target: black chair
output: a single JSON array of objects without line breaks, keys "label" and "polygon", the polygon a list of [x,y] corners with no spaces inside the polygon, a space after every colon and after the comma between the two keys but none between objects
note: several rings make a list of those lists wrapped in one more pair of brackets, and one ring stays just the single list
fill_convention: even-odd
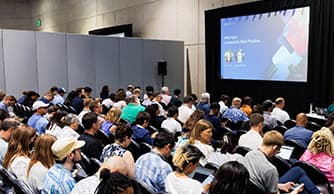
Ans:
[{"label": "black chair", "polygon": [[263,131],[263,135],[264,134],[269,131],[273,130],[272,129],[270,126],[266,125],[264,125],[262,131]]},{"label": "black chair", "polygon": [[101,143],[103,147],[109,144],[114,142],[114,140],[112,140],[111,141],[110,136],[107,135],[104,131],[100,130],[98,130],[95,135],[96,139],[97,137]]},{"label": "black chair", "polygon": [[244,120],[242,124],[241,125],[240,130],[249,131],[250,129],[250,127],[249,120],[245,121]]},{"label": "black chair", "polygon": [[317,131],[321,129],[321,127],[318,123],[314,122],[308,122],[306,128],[312,131]]},{"label": "black chair", "polygon": [[133,182],[135,193],[142,194],[155,194],[154,190],[147,184],[144,182],[140,180],[133,180]]},{"label": "black chair", "polygon": [[278,172],[280,178],[283,174],[284,174],[289,170],[291,169],[291,164],[289,162],[282,158],[278,156],[274,156],[269,159],[269,160],[276,168]]},{"label": "black chair", "polygon": [[305,148],[299,144],[294,140],[290,139],[286,140],[285,141],[285,145],[291,146],[295,148],[294,149],[292,153],[291,158],[299,160],[299,159],[304,152],[305,152]]},{"label": "black chair", "polygon": [[147,143],[143,142],[141,142],[140,144],[139,142],[141,153],[142,154],[144,154],[150,152],[152,150],[152,146]]},{"label": "black chair", "polygon": [[289,129],[295,126],[296,126],[296,121],[292,119],[290,119],[284,122],[284,126],[285,126]]},{"label": "black chair", "polygon": [[286,126],[282,125],[277,125],[276,128],[275,126],[273,130],[277,130],[278,131],[283,135],[284,135],[285,131],[289,130],[288,129]]},{"label": "black chair", "polygon": [[249,182],[247,186],[247,190],[246,193],[249,194],[266,194],[266,192],[261,189],[255,185],[255,184],[250,181]]},{"label": "black chair", "polygon": [[294,166],[297,166],[301,168],[306,172],[307,176],[311,179],[314,184],[321,188],[326,188],[329,194],[333,194],[333,190],[330,183],[324,173],[320,171],[317,167],[312,164],[303,161],[299,161],[295,163]]},{"label": "black chair", "polygon": [[92,170],[92,165],[89,158],[82,152],[81,153],[81,161],[79,163],[82,168],[86,173],[89,176],[93,175],[95,173],[93,169]]},{"label": "black chair", "polygon": [[137,142],[132,139],[131,143],[130,144],[127,148],[127,150],[129,150],[133,156],[135,162],[141,155],[141,151],[140,146]]},{"label": "black chair", "polygon": [[101,161],[96,158],[90,158],[89,160],[91,164],[91,167],[92,171],[95,171],[95,173],[98,171],[101,165]]},{"label": "black chair", "polygon": [[243,146],[237,146],[234,151],[234,152],[239,154],[243,156],[245,156],[250,150],[251,152],[251,149],[247,147]]},{"label": "black chair", "polygon": [[211,162],[208,162],[204,167],[208,169],[210,169],[214,171],[215,173],[219,168],[220,167],[216,164]]},{"label": "black chair", "polygon": [[7,193],[26,194],[34,194],[34,192],[32,188],[23,181],[22,180],[18,180],[15,175],[10,172],[2,166],[0,164],[0,177],[1,181],[0,190],[1,193]]}]

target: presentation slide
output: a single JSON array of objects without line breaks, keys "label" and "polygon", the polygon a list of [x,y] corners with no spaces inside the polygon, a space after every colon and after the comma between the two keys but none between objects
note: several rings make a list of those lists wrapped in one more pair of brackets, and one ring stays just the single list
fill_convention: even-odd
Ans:
[{"label": "presentation slide", "polygon": [[221,18],[221,79],[250,80],[286,81],[301,82],[307,82],[309,23],[310,8],[308,7],[297,8],[266,13],[245,16],[225,18]]}]

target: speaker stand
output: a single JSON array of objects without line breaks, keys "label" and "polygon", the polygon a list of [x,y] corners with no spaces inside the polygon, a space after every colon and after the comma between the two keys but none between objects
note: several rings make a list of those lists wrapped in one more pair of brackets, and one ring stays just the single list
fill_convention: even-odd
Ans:
[{"label": "speaker stand", "polygon": [[164,87],[164,74],[162,74],[161,78],[162,76],[162,86],[160,87]]}]

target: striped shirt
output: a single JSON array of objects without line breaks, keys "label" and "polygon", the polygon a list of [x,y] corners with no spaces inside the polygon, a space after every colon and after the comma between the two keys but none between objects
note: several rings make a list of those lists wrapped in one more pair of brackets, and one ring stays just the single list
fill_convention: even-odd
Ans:
[{"label": "striped shirt", "polygon": [[76,183],[70,171],[67,169],[61,164],[56,164],[50,168],[47,173],[44,180],[43,185],[42,194],[69,194],[75,185]]}]

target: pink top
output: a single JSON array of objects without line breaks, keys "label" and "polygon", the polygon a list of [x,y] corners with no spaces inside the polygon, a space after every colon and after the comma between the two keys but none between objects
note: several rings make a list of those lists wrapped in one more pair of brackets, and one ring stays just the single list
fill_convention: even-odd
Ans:
[{"label": "pink top", "polygon": [[334,157],[327,154],[328,153],[323,152],[318,154],[314,154],[312,153],[308,150],[306,150],[299,160],[303,161],[308,162],[312,164],[317,167],[321,171],[325,174],[330,182],[334,182]]}]

